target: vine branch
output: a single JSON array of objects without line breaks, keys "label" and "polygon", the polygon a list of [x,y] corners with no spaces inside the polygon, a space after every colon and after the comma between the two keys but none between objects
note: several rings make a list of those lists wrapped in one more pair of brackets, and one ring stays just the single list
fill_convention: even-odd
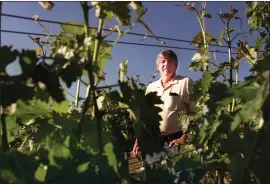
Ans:
[{"label": "vine branch", "polygon": [[9,148],[8,143],[7,129],[6,124],[6,115],[1,112],[2,113],[1,115],[1,119],[2,135],[2,148],[4,152],[8,151]]},{"label": "vine branch", "polygon": [[[100,154],[103,152],[102,141],[101,121],[102,115],[98,108],[96,98],[96,90],[94,85],[95,83],[95,79],[93,75],[93,65],[97,64],[98,54],[102,39],[102,31],[104,23],[104,18],[99,18],[99,23],[97,35],[95,39],[94,51],[93,55],[93,59],[91,61],[91,54],[90,49],[91,48],[87,47],[88,65],[88,75],[90,83],[89,84],[89,91],[87,94],[80,121],[78,126],[78,130],[77,135],[79,139],[82,131],[82,126],[84,122],[87,110],[88,110],[91,96],[92,96],[93,106],[93,116],[96,118],[97,122],[98,139],[98,143]],[[84,13],[85,29],[85,36],[88,37],[90,36],[88,26],[89,28],[89,7],[86,2],[81,2],[81,5]],[[103,10],[101,7],[100,12],[102,15]]]}]

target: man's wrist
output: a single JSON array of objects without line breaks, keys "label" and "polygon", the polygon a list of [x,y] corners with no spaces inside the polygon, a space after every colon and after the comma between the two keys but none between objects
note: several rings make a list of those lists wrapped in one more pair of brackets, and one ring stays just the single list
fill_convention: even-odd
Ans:
[{"label": "man's wrist", "polygon": [[188,136],[187,133],[184,133],[180,138],[181,141],[183,141],[187,140]]}]

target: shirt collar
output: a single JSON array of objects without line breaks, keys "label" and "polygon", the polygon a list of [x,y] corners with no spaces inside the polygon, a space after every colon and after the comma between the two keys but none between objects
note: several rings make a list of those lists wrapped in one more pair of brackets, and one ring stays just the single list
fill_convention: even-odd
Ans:
[{"label": "shirt collar", "polygon": [[[169,84],[170,85],[174,85],[178,83],[177,76],[175,75],[171,80]],[[161,77],[157,82],[157,88],[159,88],[163,87],[161,81]]]}]

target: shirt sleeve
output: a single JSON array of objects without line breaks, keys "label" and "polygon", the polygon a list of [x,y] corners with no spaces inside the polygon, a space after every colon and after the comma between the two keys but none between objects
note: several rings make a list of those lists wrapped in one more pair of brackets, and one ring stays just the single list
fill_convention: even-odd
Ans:
[{"label": "shirt sleeve", "polygon": [[151,92],[151,84],[149,84],[146,89],[145,95],[146,95]]}]

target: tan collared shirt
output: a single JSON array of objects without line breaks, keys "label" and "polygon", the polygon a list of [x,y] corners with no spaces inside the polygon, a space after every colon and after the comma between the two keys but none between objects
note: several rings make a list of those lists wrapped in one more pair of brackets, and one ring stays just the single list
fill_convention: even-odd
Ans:
[{"label": "tan collared shirt", "polygon": [[189,99],[189,94],[190,94],[193,83],[193,82],[190,78],[181,76],[175,76],[170,82],[168,86],[165,89],[161,83],[161,79],[152,83],[148,85],[146,90],[146,94],[150,92],[157,92],[157,95],[160,96],[161,100],[162,100],[163,104],[157,105],[162,109],[163,109],[160,113],[162,119],[160,122],[160,130],[166,135],[174,133],[181,131],[179,128],[179,115],[181,111],[188,112],[193,112],[194,110],[194,105]]}]

